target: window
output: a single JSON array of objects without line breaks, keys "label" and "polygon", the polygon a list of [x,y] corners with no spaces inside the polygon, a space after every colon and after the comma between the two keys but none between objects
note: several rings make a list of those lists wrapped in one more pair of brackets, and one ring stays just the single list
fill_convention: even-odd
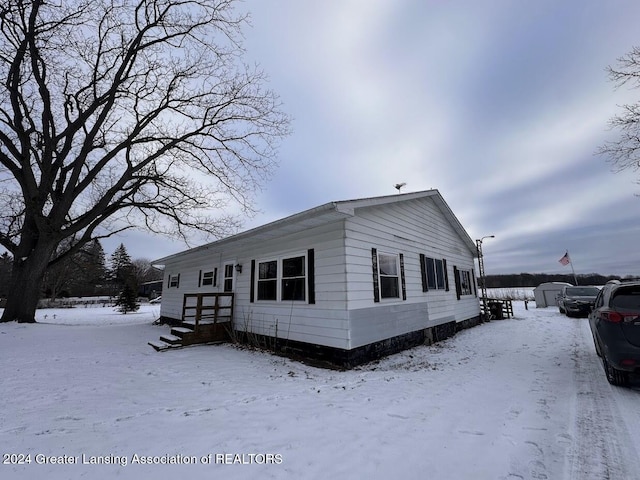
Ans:
[{"label": "window", "polygon": [[636,311],[640,308],[640,287],[633,285],[628,285],[626,286],[622,286],[615,290],[610,303],[611,307],[618,309],[626,309]]},{"label": "window", "polygon": [[276,259],[271,261],[263,262],[258,263],[257,295],[257,300],[277,300],[277,263]]},{"label": "window", "polygon": [[446,273],[446,262],[441,259],[436,259],[425,257],[424,258],[426,273],[426,281],[428,289],[437,290],[435,289],[447,290]]},{"label": "window", "polygon": [[399,298],[399,272],[397,259],[397,255],[378,253],[378,260],[380,298]]},{"label": "window", "polygon": [[282,260],[282,281],[281,300],[290,300],[305,301],[305,285],[306,281],[305,272],[305,256],[301,256]]},{"label": "window", "polygon": [[169,278],[169,288],[177,288],[179,287],[179,283],[180,275],[178,274],[176,275],[170,275]]},{"label": "window", "polygon": [[595,308],[601,307],[604,304],[603,299],[604,292],[601,290],[597,296],[595,302]]},{"label": "window", "polygon": [[473,295],[472,283],[472,279],[471,272],[466,270],[458,270],[460,286],[460,295]]},{"label": "window", "polygon": [[224,268],[224,292],[232,292],[233,290],[233,264],[227,264]]},{"label": "window", "polygon": [[215,286],[215,272],[216,268],[214,271],[210,271],[204,272],[202,274],[201,281],[201,285],[204,286]]},{"label": "window", "polygon": [[256,277],[255,282],[257,294],[257,300],[288,301],[306,301],[309,294],[310,303],[315,303],[312,298],[313,288],[309,287],[311,293],[307,294],[307,269],[312,267],[307,265],[308,258],[306,254],[293,257],[281,258],[274,260],[257,262]]}]

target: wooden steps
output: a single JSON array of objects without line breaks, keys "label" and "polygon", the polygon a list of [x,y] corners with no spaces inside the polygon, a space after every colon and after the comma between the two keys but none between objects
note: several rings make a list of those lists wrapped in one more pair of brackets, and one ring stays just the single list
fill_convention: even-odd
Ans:
[{"label": "wooden steps", "polygon": [[159,341],[150,341],[147,343],[157,351],[161,351],[173,348],[177,348],[175,345],[169,344],[161,340]]},{"label": "wooden steps", "polygon": [[171,332],[176,335],[189,333],[193,332],[194,329],[192,328],[180,327],[174,327],[175,328],[172,328]]},{"label": "wooden steps", "polygon": [[169,334],[162,335],[159,341],[147,342],[157,351],[161,351],[174,348],[178,348],[190,345],[217,343],[231,340],[229,334],[232,327],[234,293],[228,292],[222,293],[192,294],[184,294],[181,326],[173,327]]},{"label": "wooden steps", "polygon": [[159,341],[151,341],[147,343],[157,351],[161,351],[179,348],[192,345],[203,344],[221,343],[229,341],[229,330],[231,326],[231,322],[224,322],[222,323],[206,323],[198,325],[197,329],[188,323],[184,323],[179,327],[172,327],[169,333],[161,335]]},{"label": "wooden steps", "polygon": [[182,338],[182,337],[171,334],[166,334],[168,335],[164,335],[160,336],[160,340],[168,344],[173,345],[181,344]]}]

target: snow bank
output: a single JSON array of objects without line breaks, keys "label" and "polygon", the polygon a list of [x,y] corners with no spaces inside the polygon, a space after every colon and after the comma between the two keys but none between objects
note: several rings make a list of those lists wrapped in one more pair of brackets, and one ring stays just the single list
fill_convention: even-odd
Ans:
[{"label": "snow bank", "polygon": [[[64,325],[70,326],[75,325],[93,326],[127,324],[151,323],[160,317],[160,305],[141,305],[139,311],[125,314],[120,313],[115,306],[92,305],[90,304],[70,308],[45,308],[36,310],[36,321],[43,324]],[[1,316],[3,309],[0,309]]]}]

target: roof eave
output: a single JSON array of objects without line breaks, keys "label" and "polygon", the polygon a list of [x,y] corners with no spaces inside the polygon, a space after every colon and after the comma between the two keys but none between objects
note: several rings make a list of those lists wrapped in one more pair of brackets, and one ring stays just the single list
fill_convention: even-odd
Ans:
[{"label": "roof eave", "polygon": [[[164,265],[183,256],[188,255],[218,247],[233,242],[240,242],[244,241],[248,242],[271,238],[278,235],[278,232],[284,229],[288,226],[300,225],[299,232],[307,228],[302,225],[312,219],[318,219],[318,225],[330,222],[346,217],[355,215],[353,209],[341,206],[339,202],[332,202],[274,221],[228,237],[164,257],[151,261],[152,265]],[[288,233],[292,233],[291,228]]]}]

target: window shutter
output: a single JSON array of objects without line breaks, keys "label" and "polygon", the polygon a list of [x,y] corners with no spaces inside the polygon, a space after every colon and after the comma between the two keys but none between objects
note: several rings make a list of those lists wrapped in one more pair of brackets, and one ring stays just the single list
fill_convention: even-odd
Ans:
[{"label": "window shutter", "polygon": [[308,297],[308,304],[315,304],[315,260],[314,249],[309,249],[307,253],[307,275]]},{"label": "window shutter", "polygon": [[443,259],[443,267],[445,279],[445,291],[449,291],[450,290],[449,283],[447,266],[447,262],[446,259]]},{"label": "window shutter", "polygon": [[251,264],[250,281],[251,282],[250,287],[250,303],[254,303],[255,289],[255,270],[256,264],[255,260],[251,260]]},{"label": "window shutter", "polygon": [[379,286],[378,269],[378,265],[377,252],[376,248],[372,248],[371,253],[372,257],[373,277],[373,284],[374,302],[379,302],[380,300]]},{"label": "window shutter", "polygon": [[171,282],[171,275],[169,272],[168,277],[167,288],[170,288]]},{"label": "window shutter", "polygon": [[400,266],[401,285],[402,291],[402,299],[405,300],[407,299],[406,292],[405,272],[404,265],[404,257],[402,253],[399,254]]},{"label": "window shutter", "polygon": [[477,295],[477,291],[476,280],[475,272],[473,268],[471,272],[472,274],[471,284],[473,289],[474,295],[478,296]]},{"label": "window shutter", "polygon": [[453,267],[454,274],[454,278],[456,287],[456,291],[457,299],[460,300],[461,296],[461,285],[460,281],[459,272],[456,266]]},{"label": "window shutter", "polygon": [[424,254],[420,254],[419,259],[420,257],[420,267],[421,273],[422,287],[422,291],[427,293],[428,289],[428,285],[426,272],[425,259],[426,258]]},{"label": "window shutter", "polygon": [[198,287],[201,287],[202,271],[203,270],[199,270]]},{"label": "window shutter", "polygon": [[180,286],[180,274],[178,274],[177,288],[181,287]]},{"label": "window shutter", "polygon": [[214,268],[213,281],[213,285],[214,287],[217,286],[217,278],[218,268],[216,267]]}]

